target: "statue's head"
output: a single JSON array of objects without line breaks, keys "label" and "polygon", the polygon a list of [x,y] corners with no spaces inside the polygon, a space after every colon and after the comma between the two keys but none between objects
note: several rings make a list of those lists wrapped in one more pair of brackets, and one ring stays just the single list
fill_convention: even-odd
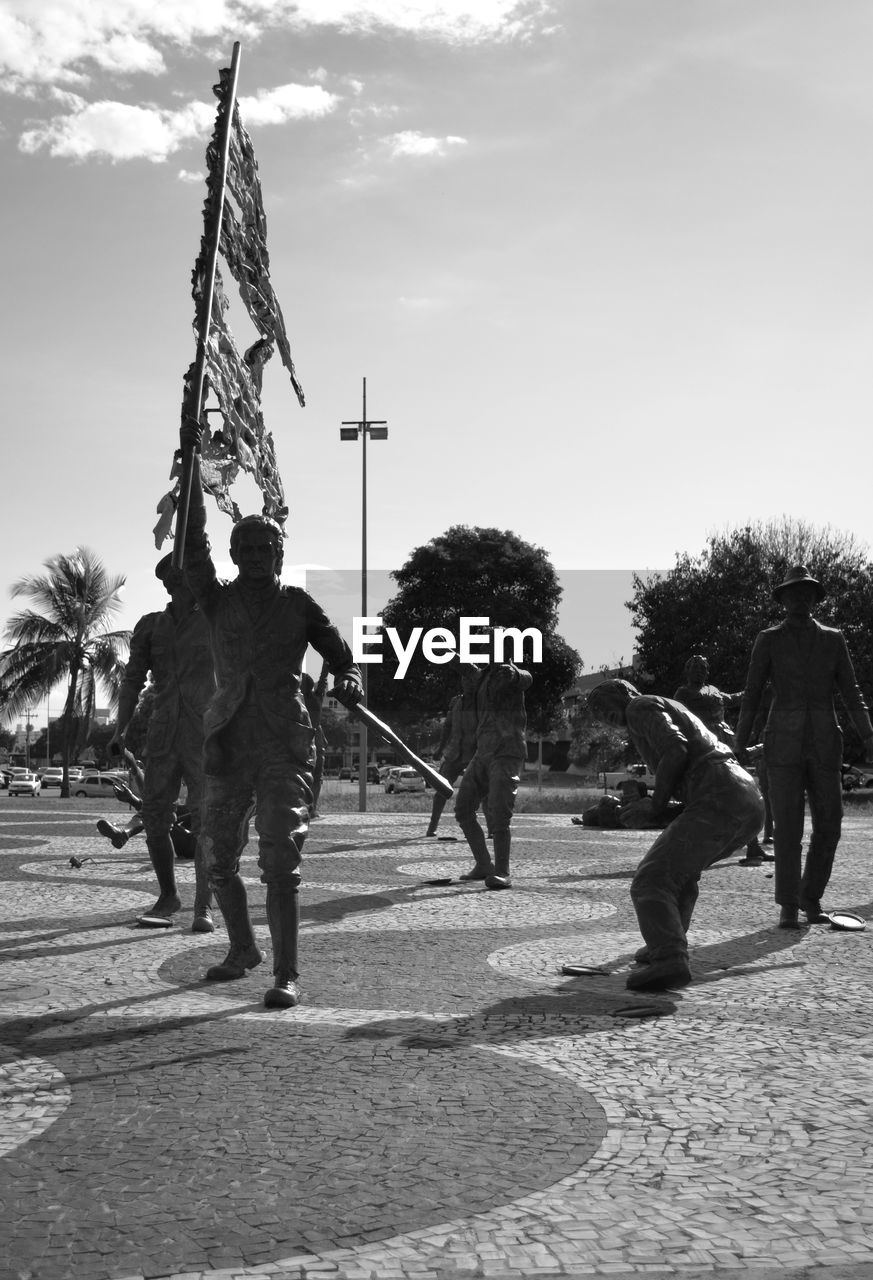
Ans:
[{"label": "statue's head", "polygon": [[283,568],[284,535],[280,525],[267,516],[247,516],[234,525],[230,540],[230,555],[239,572],[239,576],[245,581],[256,583],[278,578]]},{"label": "statue's head", "polygon": [[773,588],[772,595],[783,607],[788,615],[809,617],[817,603],[825,597],[825,591],[820,582],[811,576],[807,568],[801,564],[789,568],[784,581]]},{"label": "statue's head", "polygon": [[684,676],[687,683],[695,687],[700,687],[707,683],[709,678],[709,665],[707,660],[702,654],[693,654],[687,661],[684,668]]},{"label": "statue's head", "polygon": [[588,695],[587,704],[590,711],[597,720],[617,726],[624,726],[626,722],[626,709],[632,699],[640,696],[639,692],[630,682],[620,679],[610,679],[596,686]]},{"label": "statue's head", "polygon": [[155,565],[155,576],[162,582],[169,595],[177,599],[183,595],[190,595],[183,569],[173,567],[173,554],[167,554]]}]

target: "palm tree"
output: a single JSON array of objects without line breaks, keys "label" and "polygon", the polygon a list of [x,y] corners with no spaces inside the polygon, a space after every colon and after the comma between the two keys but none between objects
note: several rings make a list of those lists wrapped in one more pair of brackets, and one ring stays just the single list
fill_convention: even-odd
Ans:
[{"label": "palm tree", "polygon": [[62,719],[62,797],[69,797],[69,765],[76,718],[81,732],[86,735],[94,713],[97,682],[102,681],[115,705],[131,631],[110,631],[110,619],[121,607],[120,592],[125,582],[124,576],[110,576],[100,559],[89,548],[79,547],[71,555],[57,555],[44,562],[47,575],[20,579],[10,588],[11,597],[28,597],[34,607],[12,616],[7,623],[5,637],[12,647],[0,653],[0,719],[13,719],[50,693],[61,680],[69,681]]}]

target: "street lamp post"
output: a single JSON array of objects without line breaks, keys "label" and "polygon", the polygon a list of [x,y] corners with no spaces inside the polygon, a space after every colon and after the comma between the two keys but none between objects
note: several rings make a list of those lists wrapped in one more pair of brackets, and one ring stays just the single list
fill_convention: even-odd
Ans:
[{"label": "street lamp post", "polygon": [[[363,377],[363,407],[361,420],[343,421],[340,431],[341,441],[354,441],[362,437],[362,530],[361,617],[367,617],[367,437],[377,440],[386,440],[388,435],[387,420],[367,420],[367,400],[366,377]],[[360,723],[359,772],[359,812],[367,811],[367,784],[368,738],[366,725]],[[367,686],[367,665],[362,663],[361,667],[364,698],[366,704]]]}]

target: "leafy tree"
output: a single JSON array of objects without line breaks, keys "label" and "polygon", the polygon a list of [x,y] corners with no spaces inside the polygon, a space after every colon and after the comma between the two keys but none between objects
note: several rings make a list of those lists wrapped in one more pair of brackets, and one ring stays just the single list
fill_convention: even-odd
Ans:
[{"label": "leafy tree", "polygon": [[[114,705],[124,668],[121,656],[126,650],[131,632],[110,630],[111,617],[121,608],[120,594],[125,578],[109,575],[97,555],[82,546],[69,555],[60,554],[45,561],[46,575],[21,579],[12,585],[11,596],[29,598],[34,607],[12,616],[6,625],[6,638],[12,645],[0,655],[0,715],[7,720],[23,715],[30,705],[47,697],[59,682],[68,682],[62,721],[63,798],[69,795],[68,769],[72,751],[80,749],[93,719],[98,680],[103,682]],[[83,742],[76,742],[76,719]]]},{"label": "leafy tree", "polygon": [[525,699],[532,730],[544,732],[581,665],[578,655],[555,630],[562,591],[555,571],[544,550],[526,542],[511,531],[458,525],[413,551],[403,567],[391,574],[400,589],[383,610],[382,662],[369,666],[369,701],[405,724],[427,717],[443,716],[459,685],[456,663],[437,665],[425,659],[420,645],[402,681],[393,678],[399,664],[383,628],[394,627],[406,647],[414,627],[447,629],[458,641],[461,618],[488,617],[492,626],[539,629],[543,637],[543,662],[534,667],[525,662],[536,678]]},{"label": "leafy tree", "polygon": [[606,770],[614,770],[637,759],[637,753],[628,740],[626,730],[605,724],[595,719],[588,709],[587,702],[583,701],[573,711],[570,716],[571,745],[569,754],[573,763],[593,774]]},{"label": "leafy tree", "polygon": [[325,706],[322,710],[320,724],[330,750],[334,751],[341,751],[345,745],[348,731],[349,719],[348,715],[334,710]]},{"label": "leafy tree", "polygon": [[[792,564],[803,564],[820,580],[828,593],[814,613],[820,622],[843,629],[868,706],[873,689],[873,637],[869,621],[873,613],[873,569],[866,548],[856,543],[852,534],[786,517],[781,520],[755,523],[713,535],[700,555],[679,554],[672,572],[654,581],[635,576],[632,600],[627,603],[639,634],[637,653],[643,670],[652,678],[651,691],[669,696],[681,682],[685,660],[695,652],[708,658],[712,682],[728,692],[742,690],[755,637],[761,629],[781,621],[785,614],[770,592]],[[850,731],[846,743],[854,748],[854,734]]]}]

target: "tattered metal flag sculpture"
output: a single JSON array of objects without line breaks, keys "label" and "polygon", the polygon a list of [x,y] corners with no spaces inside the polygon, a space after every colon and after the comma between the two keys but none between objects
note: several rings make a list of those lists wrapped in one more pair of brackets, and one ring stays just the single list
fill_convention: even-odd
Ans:
[{"label": "tattered metal flag sculpture", "polygon": [[[263,368],[276,347],[302,407],[305,401],[290,351],[283,315],[270,279],[265,216],[257,163],[250,137],[242,124],[236,97],[240,45],[234,45],[231,67],[221,70],[214,91],[219,103],[213,135],[207,149],[207,196],[204,205],[204,233],[192,276],[192,293],[195,303],[196,358],[184,378],[183,414],[200,419],[209,391],[216,398],[221,427],[204,433],[201,462],[204,487],[214,496],[219,507],[237,521],[241,514],[229,491],[241,468],[253,476],[262,494],[264,513],[282,523],[288,514],[272,438],[265,426],[260,402]],[[175,516],[174,563],[182,564],[193,457],[176,458],[171,475],[175,486],[160,499],[154,535],[158,549],[170,534]],[[236,281],[243,303],[260,338],[241,355],[227,323],[228,302],[219,266],[219,254]]]}]

